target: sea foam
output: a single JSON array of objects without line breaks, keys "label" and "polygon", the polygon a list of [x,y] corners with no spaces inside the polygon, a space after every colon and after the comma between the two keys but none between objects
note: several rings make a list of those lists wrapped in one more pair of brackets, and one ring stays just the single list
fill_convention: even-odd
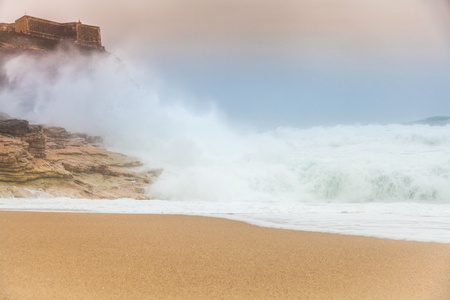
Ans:
[{"label": "sea foam", "polygon": [[236,136],[231,153],[225,153],[224,149],[211,150],[190,164],[184,165],[169,165],[150,191],[150,195],[158,199],[226,201],[230,199],[269,202],[350,202],[354,203],[377,202],[401,202],[450,203],[450,126],[434,127],[426,125],[367,125],[365,126],[340,126],[325,128],[297,129],[278,129],[274,131],[243,136]]},{"label": "sea foam", "polygon": [[450,243],[450,204],[396,203],[284,203],[280,202],[274,203],[229,201],[220,203],[216,202],[186,201],[139,200],[129,199],[105,200],[54,198],[20,199],[0,199],[0,210],[66,212],[148,214],[177,214],[218,217],[241,221],[260,226],[286,229],[368,236],[405,240]]},{"label": "sea foam", "polygon": [[361,203],[386,202],[450,203],[450,126],[432,126],[425,124],[401,125],[366,125],[302,128],[280,128],[264,132],[239,129],[239,124],[230,124],[219,110],[214,108],[199,110],[194,109],[181,99],[162,98],[150,77],[134,70],[111,55],[87,56],[58,52],[53,55],[38,58],[23,56],[8,60],[2,69],[8,86],[0,91],[0,106],[8,114],[35,122],[67,127],[71,131],[85,131],[103,136],[109,149],[136,156],[145,162],[147,167],[165,169],[160,177],[148,190],[148,197],[155,199],[178,201],[207,201],[214,202],[243,201],[304,203]]},{"label": "sea foam", "polygon": [[6,85],[0,92],[0,104],[5,113],[37,123],[61,126],[73,131],[83,131],[104,136],[109,149],[136,156],[146,163],[146,167],[164,169],[161,175],[147,191],[149,198],[155,200],[141,201],[128,199],[112,200],[91,200],[58,198],[16,199],[0,199],[0,210],[36,210],[123,213],[167,213],[215,216],[245,221],[256,225],[303,230],[320,231],[450,243],[450,126],[431,126],[426,124],[404,125],[365,125],[301,128],[281,128],[263,132],[244,130],[235,124],[230,125],[217,109],[194,110],[181,99],[162,99],[147,78],[128,74],[123,64],[112,56],[97,57],[77,56],[57,52],[56,56],[36,58],[23,56],[8,61],[2,70]]}]

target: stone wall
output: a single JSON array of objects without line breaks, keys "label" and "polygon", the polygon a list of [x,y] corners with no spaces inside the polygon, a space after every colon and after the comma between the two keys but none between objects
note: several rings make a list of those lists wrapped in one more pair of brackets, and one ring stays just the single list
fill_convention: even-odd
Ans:
[{"label": "stone wall", "polygon": [[53,22],[32,18],[28,18],[28,34],[42,37],[52,39],[60,39],[62,35],[63,29],[61,25],[61,24]]},{"label": "stone wall", "polygon": [[61,29],[60,36],[63,38],[67,39],[71,39],[76,40],[77,36],[77,23],[75,22],[71,22],[73,23],[66,23],[62,24]]},{"label": "stone wall", "polygon": [[99,27],[86,25],[80,23],[78,24],[77,25],[77,42],[80,44],[90,46],[101,46],[101,40],[100,29]]},{"label": "stone wall", "polygon": [[28,19],[24,17],[22,17],[15,21],[15,32],[18,33],[22,33],[27,34],[29,33],[28,26]]},{"label": "stone wall", "polygon": [[33,19],[29,19],[28,22],[28,31],[27,33],[31,35],[38,36],[51,39],[58,39],[61,30],[61,26],[57,24],[48,23]]},{"label": "stone wall", "polygon": [[42,19],[29,16],[24,16],[15,21],[15,32],[55,40],[70,40],[80,45],[99,48],[103,48],[101,42],[100,28],[96,26],[86,25],[79,22],[63,23],[59,23]]}]

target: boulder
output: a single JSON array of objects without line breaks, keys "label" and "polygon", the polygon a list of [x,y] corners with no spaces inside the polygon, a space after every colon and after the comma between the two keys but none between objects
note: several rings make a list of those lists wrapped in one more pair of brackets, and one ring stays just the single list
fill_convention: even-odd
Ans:
[{"label": "boulder", "polygon": [[13,135],[17,136],[21,136],[28,132],[29,130],[28,125],[29,127],[29,125],[28,121],[24,120],[14,119],[9,119],[5,120],[0,120],[0,133]]}]

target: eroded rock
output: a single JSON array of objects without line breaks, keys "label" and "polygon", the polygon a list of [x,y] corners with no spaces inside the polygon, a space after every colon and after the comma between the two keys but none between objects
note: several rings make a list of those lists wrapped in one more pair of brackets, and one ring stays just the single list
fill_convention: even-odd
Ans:
[{"label": "eroded rock", "polygon": [[31,125],[25,120],[9,119],[0,121],[0,197],[30,197],[46,195],[80,198],[109,198],[113,199],[125,197],[139,199],[147,199],[145,191],[162,170],[152,170],[144,172],[135,170],[142,167],[142,163],[135,159],[119,153],[113,153],[97,146],[102,142],[101,138],[78,133],[72,133],[61,127],[52,127],[37,125]]},{"label": "eroded rock", "polygon": [[28,129],[29,124],[28,121],[24,120],[14,119],[7,119],[5,120],[0,120],[0,133],[13,135],[16,136],[21,136],[28,132],[29,128]]}]

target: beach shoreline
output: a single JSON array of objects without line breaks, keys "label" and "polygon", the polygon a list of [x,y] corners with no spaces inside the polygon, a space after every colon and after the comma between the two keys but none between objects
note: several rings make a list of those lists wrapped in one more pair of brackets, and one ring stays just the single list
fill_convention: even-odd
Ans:
[{"label": "beach shoreline", "polygon": [[0,299],[57,299],[108,299],[193,298],[198,299],[227,298],[376,299],[448,299],[450,295],[450,244],[417,242],[259,227],[242,222],[218,218],[178,215],[155,215],[0,211],[0,222],[2,226],[0,233]]}]

